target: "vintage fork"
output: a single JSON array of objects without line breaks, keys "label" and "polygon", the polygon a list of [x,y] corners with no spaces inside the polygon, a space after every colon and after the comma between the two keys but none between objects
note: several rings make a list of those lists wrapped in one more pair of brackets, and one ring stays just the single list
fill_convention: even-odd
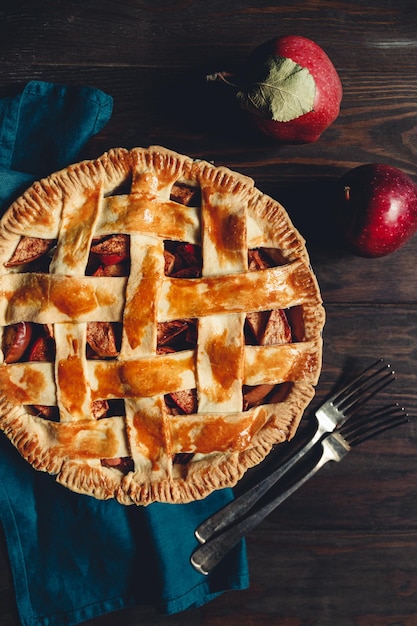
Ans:
[{"label": "vintage fork", "polygon": [[409,421],[408,413],[396,403],[376,411],[347,419],[342,425],[324,437],[316,445],[321,448],[319,459],[313,467],[298,480],[286,490],[220,534],[196,549],[191,558],[191,562],[195,569],[203,574],[208,574],[230,550],[241,539],[257,525],[279,505],[314,475],[329,461],[341,461],[352,448],[384,431]]},{"label": "vintage fork", "polygon": [[195,531],[196,539],[203,544],[220,531],[242,516],[286,473],[321,439],[323,435],[332,431],[350,417],[380,390],[394,380],[394,372],[389,364],[385,363],[384,359],[380,359],[370,365],[348,384],[340,389],[334,394],[316,411],[317,429],[313,437],[295,454],[290,457],[288,461],[281,465],[264,479],[203,522]]}]

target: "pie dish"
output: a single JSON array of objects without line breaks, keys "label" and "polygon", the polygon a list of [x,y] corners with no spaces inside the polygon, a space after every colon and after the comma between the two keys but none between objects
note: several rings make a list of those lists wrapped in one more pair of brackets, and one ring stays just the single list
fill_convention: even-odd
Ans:
[{"label": "pie dish", "polygon": [[320,375],[324,313],[317,281],[311,268],[305,244],[281,204],[259,191],[251,178],[201,160],[195,160],[158,146],[111,150],[99,158],[75,164],[34,184],[8,209],[0,222],[1,307],[0,428],[34,469],[54,475],[59,483],[74,491],[102,499],[114,498],[124,505],[146,505],[154,501],[182,503],[206,497],[211,491],[235,485],[248,468],[259,463],[275,445],[293,437]]}]

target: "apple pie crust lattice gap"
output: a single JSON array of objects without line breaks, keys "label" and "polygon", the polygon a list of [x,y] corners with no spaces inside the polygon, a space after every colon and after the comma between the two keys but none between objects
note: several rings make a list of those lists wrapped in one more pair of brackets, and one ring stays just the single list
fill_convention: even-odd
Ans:
[{"label": "apple pie crust lattice gap", "polygon": [[281,205],[256,189],[251,178],[157,147],[113,150],[96,160],[81,162],[36,183],[12,205],[0,222],[2,361],[0,365],[0,426],[32,467],[56,475],[57,480],[72,490],[102,499],[113,498],[124,504],[147,504],[153,501],[185,502],[207,496],[212,490],[234,485],[248,468],[261,461],[275,444],[292,437],[313,394],[321,369],[321,333],[325,318],[318,287],[310,266],[305,244]]}]

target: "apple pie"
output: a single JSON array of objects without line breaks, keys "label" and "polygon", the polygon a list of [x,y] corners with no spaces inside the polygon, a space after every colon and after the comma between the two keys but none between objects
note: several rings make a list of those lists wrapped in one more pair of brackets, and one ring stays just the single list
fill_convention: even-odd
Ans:
[{"label": "apple pie", "polygon": [[101,499],[114,498],[124,505],[146,505],[153,502],[183,503],[203,498],[216,489],[233,486],[251,466],[258,464],[275,445],[293,437],[320,375],[324,313],[317,281],[311,268],[305,244],[281,204],[259,191],[250,177],[156,146],[148,148],[112,149],[97,159],[77,163],[36,183],[11,205],[0,221],[1,307],[0,428],[34,469],[54,475],[57,481],[71,490]]}]

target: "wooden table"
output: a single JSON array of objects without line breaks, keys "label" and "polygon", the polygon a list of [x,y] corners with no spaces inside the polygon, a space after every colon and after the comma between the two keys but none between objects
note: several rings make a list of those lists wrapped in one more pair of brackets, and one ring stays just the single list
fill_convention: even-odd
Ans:
[{"label": "wooden table", "polygon": [[[331,391],[340,377],[352,375],[375,358],[386,357],[398,371],[398,379],[380,401],[397,400],[414,416],[416,410],[417,306],[416,238],[395,254],[376,260],[353,257],[340,248],[331,219],[331,186],[345,170],[366,162],[384,162],[399,167],[417,180],[417,3],[387,0],[253,2],[249,0],[86,0],[82,2],[3,0],[0,5],[0,96],[16,92],[29,79],[97,86],[114,97],[114,114],[107,127],[89,144],[85,156],[94,158],[110,147],[160,144],[194,157],[202,157],[252,176],[261,190],[282,201],[305,237],[327,310],[322,375],[312,409]],[[247,538],[251,581],[248,591],[228,593],[197,610],[170,617],[158,616],[152,608],[140,607],[95,619],[88,626],[180,625],[185,623],[206,625],[349,626],[417,625],[417,436],[414,422],[360,447],[340,464],[328,467],[279,508]],[[223,91],[206,87],[204,77],[209,70],[238,68],[254,47],[276,35],[301,34],[317,41],[333,60],[345,89],[340,117],[315,145],[280,147],[253,136],[232,111],[232,103]],[[5,626],[19,625],[4,539],[0,543],[0,623]]]}]

